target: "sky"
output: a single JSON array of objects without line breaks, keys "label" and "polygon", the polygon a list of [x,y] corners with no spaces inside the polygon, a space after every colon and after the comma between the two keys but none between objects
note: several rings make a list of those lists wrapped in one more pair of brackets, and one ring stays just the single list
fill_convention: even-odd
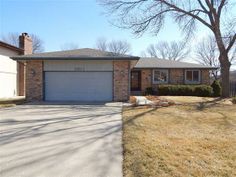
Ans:
[{"label": "sky", "polygon": [[[33,33],[39,36],[44,42],[45,51],[54,51],[61,50],[61,47],[67,43],[72,43],[76,44],[81,48],[95,48],[97,39],[100,38],[105,38],[108,40],[125,40],[131,44],[131,54],[139,56],[150,44],[154,44],[163,40],[167,41],[180,40],[184,37],[176,24],[171,20],[167,19],[165,26],[159,34],[155,36],[147,32],[141,37],[134,36],[130,30],[121,29],[111,25],[109,21],[111,18],[104,14],[104,8],[98,4],[97,0],[0,0],[0,37],[9,33],[14,32],[23,33],[21,32]],[[206,28],[200,26],[200,27],[195,37],[191,41],[194,45],[207,34]]]}]

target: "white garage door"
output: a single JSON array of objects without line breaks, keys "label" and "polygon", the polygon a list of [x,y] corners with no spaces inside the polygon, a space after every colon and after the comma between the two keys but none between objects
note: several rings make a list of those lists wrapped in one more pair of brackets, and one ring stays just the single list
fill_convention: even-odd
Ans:
[{"label": "white garage door", "polygon": [[112,83],[112,72],[45,72],[45,100],[48,101],[112,101],[113,94]]}]

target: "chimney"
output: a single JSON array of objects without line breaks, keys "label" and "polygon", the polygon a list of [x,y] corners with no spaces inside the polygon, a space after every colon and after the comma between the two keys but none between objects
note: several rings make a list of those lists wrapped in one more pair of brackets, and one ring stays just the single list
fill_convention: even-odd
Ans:
[{"label": "chimney", "polygon": [[32,54],[33,50],[32,40],[30,36],[29,37],[28,33],[22,33],[19,37],[19,47],[23,49],[24,50],[23,54],[26,55],[28,54]]}]

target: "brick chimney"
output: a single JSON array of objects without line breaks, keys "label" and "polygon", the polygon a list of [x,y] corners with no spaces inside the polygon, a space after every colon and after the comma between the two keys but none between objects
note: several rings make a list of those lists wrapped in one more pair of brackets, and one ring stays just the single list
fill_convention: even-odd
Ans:
[{"label": "brick chimney", "polygon": [[31,37],[27,34],[29,33],[22,33],[19,37],[19,47],[23,49],[24,49],[23,55],[32,54],[33,50],[33,46]]},{"label": "brick chimney", "polygon": [[[21,96],[25,96],[25,78],[26,66],[24,62],[17,62],[18,68],[18,95]],[[31,54],[32,54],[33,48],[32,44],[32,40],[28,34],[26,33],[22,33],[19,37],[19,48],[20,48],[24,50],[22,54],[24,55]]]}]

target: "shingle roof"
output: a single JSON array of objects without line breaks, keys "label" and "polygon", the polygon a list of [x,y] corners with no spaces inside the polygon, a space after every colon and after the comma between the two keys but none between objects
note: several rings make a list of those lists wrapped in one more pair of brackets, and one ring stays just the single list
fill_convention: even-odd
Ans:
[{"label": "shingle roof", "polygon": [[172,68],[189,68],[210,69],[218,69],[215,67],[207,66],[191,63],[176,61],[163,59],[153,58],[140,58],[138,62],[137,63],[134,68],[161,68],[165,69]]},{"label": "shingle roof", "polygon": [[123,59],[132,60],[132,59],[136,60],[140,58],[138,57],[127,55],[120,54],[109,52],[103,51],[95,49],[86,48],[82,48],[82,49],[71,50],[63,51],[49,52],[26,55],[10,57],[13,59],[18,60],[24,60],[43,59],[41,60],[48,59],[58,59],[56,60],[75,59],[77,60],[82,59],[116,59],[118,60]]},{"label": "shingle roof", "polygon": [[18,52],[22,53],[24,50],[15,46],[14,46],[2,41],[0,41],[0,46],[13,50]]}]

